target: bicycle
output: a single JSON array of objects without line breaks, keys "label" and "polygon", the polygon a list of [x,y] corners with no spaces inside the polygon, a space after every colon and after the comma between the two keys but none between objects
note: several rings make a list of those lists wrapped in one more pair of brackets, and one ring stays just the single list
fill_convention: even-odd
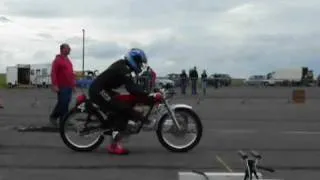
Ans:
[{"label": "bicycle", "polygon": [[[258,171],[256,170],[262,170],[267,171],[273,173],[276,171],[272,168],[259,165],[258,164],[262,157],[259,153],[255,151],[251,151],[249,152],[253,159],[249,158],[249,155],[241,150],[237,152],[238,153],[243,161],[245,166],[245,171],[243,180],[253,180],[253,174],[255,177],[255,179],[260,179],[259,175],[258,177],[258,173],[262,177],[261,173],[256,172]],[[209,176],[205,173],[200,171],[194,170],[192,170],[192,174],[193,173],[203,176],[206,180],[210,180]],[[219,177],[223,177],[223,179],[226,179],[226,177],[230,177],[230,175],[219,175]],[[239,177],[239,180],[241,178],[240,175],[233,175],[233,177],[235,176]],[[214,179],[218,178],[218,175],[212,178]]]},{"label": "bicycle", "polygon": [[258,165],[260,159],[261,161],[262,157],[258,152],[254,151],[250,151],[251,156],[255,158],[253,159],[249,159],[249,157],[246,152],[245,154],[243,151],[240,151],[238,152],[245,164],[245,173],[244,180],[252,180],[252,176],[254,173],[255,178],[258,179],[259,179],[258,174],[257,176],[257,171],[258,169],[266,171],[273,173],[275,172],[275,170],[271,168]]}]

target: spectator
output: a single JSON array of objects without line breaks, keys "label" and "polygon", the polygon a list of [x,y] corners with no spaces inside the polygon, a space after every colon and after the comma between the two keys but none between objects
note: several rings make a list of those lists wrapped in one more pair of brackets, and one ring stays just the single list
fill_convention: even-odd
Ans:
[{"label": "spectator", "polygon": [[55,107],[50,116],[50,121],[53,125],[57,126],[58,124],[57,119],[61,120],[68,111],[69,105],[72,95],[72,91],[75,91],[75,82],[76,82],[72,63],[68,57],[70,53],[70,46],[67,44],[61,44],[60,47],[60,54],[56,55],[56,56],[52,64],[52,70],[51,74],[52,86],[54,92],[57,93],[57,103]]},{"label": "spectator", "polygon": [[2,100],[0,98],[0,109],[3,109],[4,107],[2,103]]},{"label": "spectator", "polygon": [[188,79],[188,77],[185,70],[182,70],[182,73],[180,75],[180,82],[181,90],[181,94],[185,95],[186,94],[186,90]]},{"label": "spectator", "polygon": [[207,75],[206,70],[204,70],[201,76],[201,82],[202,86],[203,94],[206,95],[207,79]]},{"label": "spectator", "polygon": [[156,76],[154,71],[148,66],[146,70],[144,71],[140,77],[140,82],[143,86],[146,91],[150,92],[152,90],[153,86],[153,81],[155,81],[155,76]]},{"label": "spectator", "polygon": [[157,76],[155,71],[151,68],[150,67],[151,75],[151,84],[150,82],[151,86],[151,89],[152,91],[155,87],[156,82],[155,84],[156,78]]},{"label": "spectator", "polygon": [[194,67],[194,69],[190,71],[190,75],[189,76],[191,80],[192,95],[196,95],[197,93],[197,87],[198,73],[196,67]]},{"label": "spectator", "polygon": [[[191,81],[191,78],[193,73],[193,69],[191,67],[189,70],[189,79],[187,79]],[[191,85],[191,89],[192,91],[192,87]],[[188,83],[189,85],[189,82]]]}]

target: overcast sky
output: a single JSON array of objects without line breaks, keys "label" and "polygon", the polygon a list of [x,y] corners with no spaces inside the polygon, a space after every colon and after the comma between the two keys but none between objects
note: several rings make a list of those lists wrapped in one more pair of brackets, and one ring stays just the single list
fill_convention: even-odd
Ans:
[{"label": "overcast sky", "polygon": [[318,74],[320,67],[320,24],[318,20],[320,16],[320,0],[255,0],[251,1],[241,0],[222,0],[218,1],[208,0],[170,0],[165,1],[153,0],[60,0],[0,0],[0,72],[5,72],[5,67],[10,65],[30,63],[51,63],[58,50],[59,44],[65,42],[70,44],[72,51],[70,56],[74,64],[75,69],[81,70],[82,54],[82,28],[86,29],[85,68],[102,70],[115,60],[122,57],[129,47],[138,47],[144,49],[149,57],[149,64],[161,75],[171,72],[176,72],[196,66],[201,71],[205,68],[210,73],[229,73],[234,77],[246,77],[252,74],[264,74],[277,68],[311,66]]}]

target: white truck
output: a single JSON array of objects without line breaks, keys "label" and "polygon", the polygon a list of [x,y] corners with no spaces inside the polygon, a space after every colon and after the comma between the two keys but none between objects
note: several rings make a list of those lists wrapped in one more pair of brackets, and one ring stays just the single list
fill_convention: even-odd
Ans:
[{"label": "white truck", "polygon": [[277,70],[270,73],[268,73],[267,78],[270,81],[268,82],[273,82],[273,84],[284,85],[288,85],[299,86],[305,83],[305,82],[309,83],[314,81],[313,76],[313,72],[306,67],[301,67],[303,68],[287,68],[277,69]]},{"label": "white truck", "polygon": [[52,84],[51,83],[51,76],[50,78],[51,70],[51,64],[47,63],[43,64],[18,64],[14,66],[8,66],[6,70],[6,82],[9,88],[15,87],[23,85],[34,85],[40,87],[47,87]]},{"label": "white truck", "polygon": [[22,85],[30,85],[30,65],[28,64],[18,64],[14,66],[8,66],[6,69],[6,82],[9,88],[10,88]]},{"label": "white truck", "polygon": [[36,86],[39,87],[44,87],[48,88],[52,83],[51,82],[51,71],[52,67],[51,63],[45,63],[41,64],[31,64],[30,67],[31,68],[30,73],[30,78],[31,84]]},{"label": "white truck", "polygon": [[18,85],[18,68],[15,66],[8,66],[6,69],[6,83],[10,89],[11,88],[12,88]]}]

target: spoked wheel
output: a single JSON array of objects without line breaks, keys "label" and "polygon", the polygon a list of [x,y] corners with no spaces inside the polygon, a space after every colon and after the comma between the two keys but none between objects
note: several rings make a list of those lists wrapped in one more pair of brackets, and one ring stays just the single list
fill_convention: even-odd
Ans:
[{"label": "spoked wheel", "polygon": [[167,149],[173,152],[187,152],[194,148],[200,141],[202,134],[203,129],[202,124],[199,117],[191,110],[187,109],[175,109],[175,115],[182,129],[180,130],[177,128],[173,121],[168,114],[163,117],[159,122],[157,130],[157,136],[160,143]]},{"label": "spoked wheel", "polygon": [[71,110],[67,115],[60,123],[60,135],[63,141],[67,146],[73,150],[82,152],[87,151],[92,151],[98,147],[102,143],[104,139],[102,125],[103,120],[100,114],[95,113],[90,115],[87,111],[82,112],[78,110]]}]

